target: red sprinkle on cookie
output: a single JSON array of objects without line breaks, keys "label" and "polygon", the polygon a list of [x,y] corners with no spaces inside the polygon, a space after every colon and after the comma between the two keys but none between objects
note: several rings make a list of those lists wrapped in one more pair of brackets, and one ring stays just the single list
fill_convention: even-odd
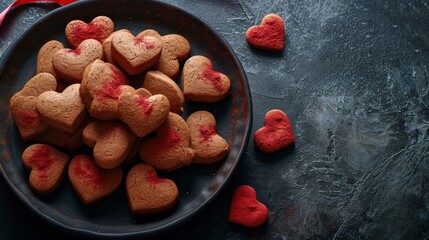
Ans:
[{"label": "red sprinkle on cookie", "polygon": [[284,47],[285,32],[283,19],[279,16],[275,14],[268,14],[263,18],[260,26],[253,26],[248,29],[246,33],[246,39],[249,44],[253,47],[262,49],[267,50],[278,51],[283,49]]},{"label": "red sprinkle on cookie", "polygon": [[68,173],[69,179],[75,192],[84,204],[88,205],[98,201],[110,195],[119,187],[122,180],[123,174],[122,168],[118,167],[113,169],[104,169],[98,166],[93,159],[88,156],[82,154],[73,158],[69,164]]},{"label": "red sprinkle on cookie", "polygon": [[267,153],[271,153],[281,149],[294,143],[294,136],[291,125],[287,116],[283,111],[276,109],[269,111],[265,116],[265,126],[256,131],[254,135],[254,140],[257,147],[261,150]]},{"label": "red sprinkle on cookie", "polygon": [[229,214],[228,221],[247,227],[255,228],[260,226],[265,223],[268,217],[268,208],[262,203],[257,200],[256,195],[256,191],[250,186],[246,185],[242,185],[235,190],[232,199]]},{"label": "red sprinkle on cookie", "polygon": [[129,172],[126,179],[126,187],[128,200],[132,215],[150,214],[163,212],[175,206],[179,198],[179,194],[177,186],[172,180],[164,178],[159,178],[154,168],[146,164],[141,163],[134,166]]},{"label": "red sprinkle on cookie", "polygon": [[68,42],[74,49],[82,42],[87,39],[94,39],[102,43],[109,35],[113,33],[114,29],[114,25],[113,21],[109,18],[105,16],[98,16],[89,23],[84,22],[80,20],[74,20],[68,23],[65,30],[65,35]]},{"label": "red sprinkle on cookie", "polygon": [[22,158],[24,166],[31,171],[29,178],[30,188],[34,191],[40,194],[47,194],[51,192],[57,188],[64,176],[66,167],[70,157],[66,154],[48,145],[42,144],[33,144],[26,148],[22,154]]}]

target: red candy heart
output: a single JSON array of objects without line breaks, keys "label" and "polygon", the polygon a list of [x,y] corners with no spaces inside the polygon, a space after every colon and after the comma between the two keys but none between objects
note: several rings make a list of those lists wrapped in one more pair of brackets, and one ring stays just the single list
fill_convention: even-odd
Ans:
[{"label": "red candy heart", "polygon": [[271,153],[281,149],[295,142],[293,133],[291,125],[287,116],[282,110],[275,109],[268,112],[265,116],[265,126],[256,131],[254,135],[254,140],[257,147],[261,150],[267,153]]},{"label": "red candy heart", "polygon": [[228,220],[234,223],[248,227],[258,227],[265,223],[268,217],[268,211],[267,207],[256,199],[256,193],[254,189],[250,186],[246,185],[242,185],[235,190],[233,196],[230,209],[229,216]]},{"label": "red candy heart", "polygon": [[285,32],[283,19],[279,16],[275,14],[267,14],[263,19],[260,26],[253,26],[248,29],[246,33],[246,39],[249,44],[254,47],[266,50],[273,50],[275,51],[282,50],[284,47]]}]

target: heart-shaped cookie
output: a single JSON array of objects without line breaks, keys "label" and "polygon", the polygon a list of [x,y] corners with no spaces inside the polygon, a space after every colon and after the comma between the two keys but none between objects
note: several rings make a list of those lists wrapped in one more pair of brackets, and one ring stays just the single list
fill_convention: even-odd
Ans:
[{"label": "heart-shaped cookie", "polygon": [[58,93],[54,91],[48,91],[43,93],[39,95],[37,102],[37,110],[42,118],[42,120],[55,128],[69,133],[73,133],[79,126],[87,116],[87,112],[80,96],[79,89],[81,84],[73,84],[68,87],[61,93]]},{"label": "heart-shaped cookie", "polygon": [[261,150],[267,153],[271,153],[281,149],[294,143],[294,136],[291,125],[287,116],[283,111],[277,109],[273,109],[268,112],[265,116],[265,126],[257,130],[254,135],[254,140],[257,147]]},{"label": "heart-shaped cookie", "polygon": [[178,85],[169,77],[160,71],[147,71],[144,81],[143,88],[147,89],[151,94],[161,94],[165,96],[169,100],[170,106],[170,111],[179,114],[183,113],[184,98],[183,94]]},{"label": "heart-shaped cookie", "polygon": [[168,99],[164,96],[159,94],[151,96],[143,95],[137,92],[133,93],[129,92],[124,92],[120,97],[118,103],[118,115],[121,120],[126,123],[135,134],[140,137],[144,137],[158,128],[167,118],[169,112],[170,106]]},{"label": "heart-shaped cookie", "polygon": [[152,29],[148,29],[138,34],[137,37],[146,36],[153,36],[159,39],[162,43],[162,50],[160,58],[158,62],[155,67],[155,69],[159,70],[172,79],[176,79],[178,76],[180,68],[179,62],[186,60],[190,54],[190,45],[186,38],[180,35],[176,34],[169,34],[164,36],[160,36],[158,32]]},{"label": "heart-shaped cookie", "polygon": [[222,73],[213,70],[211,60],[203,56],[193,56],[186,61],[183,68],[182,75],[182,84],[183,92],[184,96],[187,101],[210,102],[215,102],[220,100],[224,98],[228,95],[230,87],[230,81],[228,77]]},{"label": "heart-shaped cookie", "polygon": [[250,227],[258,227],[265,223],[268,217],[268,210],[266,206],[262,203],[257,200],[256,195],[256,191],[250,186],[246,185],[242,185],[235,190],[232,199],[229,214],[228,220],[232,222],[243,226]]},{"label": "heart-shaped cookie", "polygon": [[59,50],[64,48],[63,44],[60,42],[55,40],[51,40],[44,44],[39,51],[37,59],[36,68],[36,72],[39,73],[49,73],[56,77],[56,73],[53,67],[52,60],[54,54]]},{"label": "heart-shaped cookie", "polygon": [[136,135],[123,123],[118,121],[102,121],[96,120],[87,125],[83,132],[83,140],[88,146],[93,148],[93,153],[94,159],[98,166],[107,169],[111,169],[120,165],[129,155],[136,139]]},{"label": "heart-shaped cookie", "polygon": [[73,158],[70,163],[68,169],[68,177],[75,192],[84,204],[87,205],[94,203],[110,195],[119,188],[123,175],[122,168],[118,167],[113,169],[104,169],[98,166],[93,159],[88,156],[82,154]]},{"label": "heart-shaped cookie", "polygon": [[49,129],[49,125],[41,120],[41,118],[37,110],[37,97],[33,96],[18,96],[11,104],[11,114],[18,129],[22,140],[27,141],[41,134]]},{"label": "heart-shaped cookie", "polygon": [[171,171],[179,168],[183,166],[191,164],[193,157],[194,159],[195,152],[190,145],[190,134],[188,126],[181,116],[170,112],[166,121],[156,130],[155,135],[142,142],[139,153],[140,157],[144,162],[162,171]]},{"label": "heart-shaped cookie", "polygon": [[70,46],[76,48],[79,44],[85,40],[90,39],[94,39],[102,43],[109,35],[113,33],[114,29],[114,24],[112,20],[108,17],[104,16],[97,16],[89,23],[79,20],[74,20],[70,22],[66,25],[65,32],[66,39]]},{"label": "heart-shaped cookie", "polygon": [[37,193],[42,194],[46,194],[50,193],[56,189],[60,183],[64,176],[67,164],[69,160],[69,156],[66,154],[48,145],[42,144],[33,144],[26,148],[22,154],[22,158],[23,164],[30,172],[29,180],[30,188]]},{"label": "heart-shaped cookie", "polygon": [[275,14],[268,14],[263,18],[260,26],[253,26],[248,29],[246,33],[246,39],[249,44],[254,47],[266,50],[278,51],[283,49],[284,47],[285,32],[283,19],[279,16]]},{"label": "heart-shaped cookie", "polygon": [[204,111],[198,111],[191,114],[186,121],[189,127],[191,136],[191,145],[195,152],[195,157],[192,162],[195,163],[206,164],[210,164],[221,160],[225,158],[228,153],[229,149],[229,144],[217,133],[216,128],[216,121],[214,116],[210,112]]},{"label": "heart-shaped cookie", "polygon": [[162,45],[161,41],[156,38],[151,36],[137,37],[128,32],[122,31],[113,34],[112,41],[112,54],[113,58],[128,74],[132,75],[136,75],[148,69],[156,64],[160,58],[162,49]]},{"label": "heart-shaped cookie", "polygon": [[117,106],[119,97],[122,93],[131,88],[124,86],[129,83],[124,74],[116,67],[112,64],[104,62],[100,60],[96,60],[86,67],[81,84],[80,91],[81,96],[84,103],[89,112],[92,117],[104,120],[110,120],[117,119]]},{"label": "heart-shaped cookie", "polygon": [[121,31],[129,32],[129,30],[127,29],[123,29],[115,31],[111,34],[104,40],[102,45],[105,58],[106,61],[112,64],[116,64],[116,63],[113,58],[112,53],[112,44],[111,44],[113,36],[116,32],[123,32]]},{"label": "heart-shaped cookie", "polygon": [[19,92],[16,93],[11,97],[10,102],[11,103],[19,96],[33,96],[37,97],[38,96],[42,93],[46,91],[55,91],[57,87],[57,82],[55,78],[52,74],[48,73],[40,73],[30,79]]},{"label": "heart-shaped cookie", "polygon": [[103,59],[103,53],[102,46],[97,40],[91,39],[87,39],[82,42],[75,50],[71,49],[65,48],[58,51],[53,55],[52,59],[52,63],[55,71],[59,77],[72,83],[80,83],[82,79],[85,68],[92,62],[97,59]]},{"label": "heart-shaped cookie", "polygon": [[126,188],[128,201],[131,212],[134,215],[150,214],[163,212],[170,209],[175,206],[179,198],[179,194],[177,186],[172,180],[164,178],[158,178],[157,174],[154,168],[146,164],[141,163],[132,167],[128,173],[126,180]]}]

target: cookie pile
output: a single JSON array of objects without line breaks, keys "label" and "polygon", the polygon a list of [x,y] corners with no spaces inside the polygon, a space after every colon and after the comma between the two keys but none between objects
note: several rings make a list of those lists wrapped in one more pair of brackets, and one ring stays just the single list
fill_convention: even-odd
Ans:
[{"label": "cookie pile", "polygon": [[[88,23],[78,20],[70,21],[64,29],[68,47],[55,39],[45,43],[39,51],[36,67],[36,74],[10,100],[11,113],[21,137],[28,145],[22,156],[23,164],[30,171],[29,184],[32,190],[39,194],[47,194],[54,191],[66,174],[78,197],[87,205],[94,203],[108,196],[120,187],[124,177],[127,197],[132,214],[150,214],[165,211],[175,206],[179,197],[179,190],[172,180],[158,177],[157,171],[169,172],[190,164],[209,164],[225,159],[229,150],[229,144],[216,132],[216,120],[209,111],[196,111],[186,119],[182,118],[185,100],[212,103],[223,99],[229,94],[230,80],[226,75],[214,70],[210,59],[203,56],[190,56],[191,47],[186,38],[177,34],[161,35],[153,29],[145,30],[135,36],[126,29],[115,30],[114,22],[106,16],[98,16]],[[181,73],[182,89],[175,82]],[[132,165],[129,171],[124,171],[123,164]],[[84,152],[85,146],[93,150],[90,154]],[[141,76],[143,83],[134,79]]]}]

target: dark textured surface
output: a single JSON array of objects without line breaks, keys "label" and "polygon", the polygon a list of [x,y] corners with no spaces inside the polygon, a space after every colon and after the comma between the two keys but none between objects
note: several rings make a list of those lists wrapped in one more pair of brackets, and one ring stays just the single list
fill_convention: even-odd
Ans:
[{"label": "dark textured surface", "polygon": [[[280,108],[287,113],[294,129],[297,141],[295,147],[270,155],[263,154],[255,148],[252,141],[229,184],[218,198],[205,210],[189,222],[159,239],[215,239],[429,239],[429,132],[429,1],[349,1],[341,0],[315,1],[259,1],[255,0],[217,1],[202,0],[198,1],[166,1],[183,8],[202,19],[223,35],[237,54],[247,74],[252,92],[254,112],[253,131],[262,126],[264,113],[273,108]],[[76,239],[47,224],[21,203],[1,178],[0,183],[0,239],[24,239],[36,236],[41,239]],[[257,190],[259,199],[270,209],[268,223],[257,229],[248,229],[229,223],[227,219],[230,198],[234,189],[241,184],[249,184]],[[264,15],[272,11],[284,17],[287,34],[285,52],[274,54],[250,49],[244,39],[245,30],[252,25],[258,24]],[[51,4],[18,7],[6,19],[0,31],[0,54],[34,22],[56,6]],[[4,9],[12,0],[0,1],[0,8]]]}]

